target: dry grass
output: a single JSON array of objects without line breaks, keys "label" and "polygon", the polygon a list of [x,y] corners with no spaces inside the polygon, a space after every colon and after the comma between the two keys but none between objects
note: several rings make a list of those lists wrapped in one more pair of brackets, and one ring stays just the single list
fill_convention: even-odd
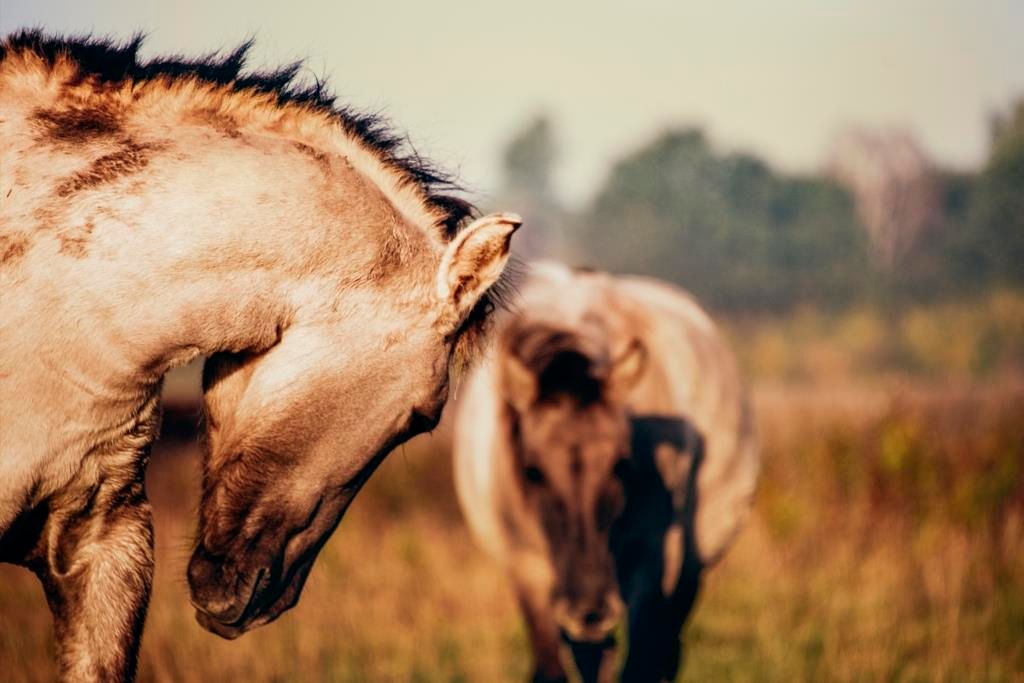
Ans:
[{"label": "dry grass", "polygon": [[[757,400],[767,466],[754,517],[726,561],[711,573],[686,634],[688,657],[682,680],[790,681],[801,680],[1024,680],[1024,388],[1013,386],[966,389],[798,389],[783,385],[758,389]],[[162,446],[148,475],[159,541],[156,586],[142,651],[140,680],[486,681],[524,680],[529,662],[525,637],[507,585],[483,556],[472,547],[454,506],[444,431],[393,454],[370,483],[320,557],[299,606],[276,623],[229,643],[202,631],[193,621],[183,577],[197,488],[197,468],[191,449]],[[22,569],[0,565],[0,678],[13,681],[51,681],[53,674],[50,618],[37,581]]]},{"label": "dry grass", "polygon": [[910,373],[919,378],[954,378],[991,381],[1008,374],[1020,375],[1024,370],[1024,293],[1010,290],[994,290],[982,296],[889,310],[864,306],[833,313],[814,308],[804,308],[786,316],[725,317],[720,321],[734,344],[747,375],[758,379],[812,381],[818,384],[847,382],[848,378]]}]

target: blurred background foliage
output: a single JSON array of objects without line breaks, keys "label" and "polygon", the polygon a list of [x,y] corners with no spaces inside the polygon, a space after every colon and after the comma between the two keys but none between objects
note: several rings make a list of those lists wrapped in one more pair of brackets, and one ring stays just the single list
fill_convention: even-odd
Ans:
[{"label": "blurred background foliage", "polygon": [[527,257],[552,255],[574,263],[664,278],[688,289],[721,318],[732,333],[749,370],[759,377],[831,376],[840,370],[983,377],[1024,366],[1024,98],[991,118],[988,160],[977,172],[947,170],[934,164],[908,130],[852,128],[838,135],[819,173],[791,175],[746,152],[721,153],[699,128],[668,129],[615,163],[591,201],[575,211],[560,206],[550,184],[558,154],[557,129],[550,119],[540,115],[509,141],[504,155],[505,185],[492,204],[519,208],[529,227],[520,246]]}]

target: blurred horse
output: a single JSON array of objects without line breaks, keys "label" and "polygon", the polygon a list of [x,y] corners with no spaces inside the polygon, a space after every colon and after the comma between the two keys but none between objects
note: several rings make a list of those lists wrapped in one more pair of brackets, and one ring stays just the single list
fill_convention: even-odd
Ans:
[{"label": "blurred horse", "polygon": [[747,516],[759,471],[759,457],[752,419],[733,358],[708,317],[688,295],[657,281],[570,270],[560,265],[541,264],[522,291],[521,312],[501,322],[494,356],[476,370],[458,404],[455,438],[455,475],[460,504],[477,541],[501,564],[513,582],[529,631],[535,659],[534,681],[566,681],[560,641],[567,641],[583,681],[608,680],[615,675],[615,642],[611,632],[626,612],[630,645],[621,678],[630,681],[674,680],[681,657],[680,633],[697,594],[702,573],[722,556]]},{"label": "blurred horse", "polygon": [[132,679],[153,573],[152,517],[144,488],[144,469],[158,423],[161,382],[168,369],[208,355],[203,379],[207,432],[198,538],[187,576],[200,624],[227,638],[272,620],[295,604],[315,558],[362,484],[392,447],[436,424],[447,396],[449,373],[477,345],[494,301],[519,218],[498,213],[470,223],[471,205],[442,191],[450,184],[376,119],[338,108],[318,84],[305,88],[294,83],[299,64],[271,73],[242,73],[247,44],[227,57],[138,62],[139,39],[122,46],[92,40],[62,41],[27,31],[0,42],[0,447],[0,559],[30,567],[42,581],[54,619],[61,673],[69,681]]}]

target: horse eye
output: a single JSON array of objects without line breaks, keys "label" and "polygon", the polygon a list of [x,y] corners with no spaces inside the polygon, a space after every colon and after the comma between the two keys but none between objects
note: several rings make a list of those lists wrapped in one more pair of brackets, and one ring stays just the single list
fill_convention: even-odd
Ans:
[{"label": "horse eye", "polygon": [[422,433],[433,431],[439,422],[440,418],[440,413],[439,411],[432,415],[425,414],[413,409],[410,419],[408,429],[409,433],[415,435]]},{"label": "horse eye", "polygon": [[529,483],[537,485],[542,484],[545,480],[545,476],[542,470],[535,466],[527,466],[524,470],[524,477]]}]

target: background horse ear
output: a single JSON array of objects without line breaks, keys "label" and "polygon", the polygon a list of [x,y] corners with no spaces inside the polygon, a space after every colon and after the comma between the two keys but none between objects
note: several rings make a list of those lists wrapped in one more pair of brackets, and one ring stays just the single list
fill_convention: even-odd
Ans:
[{"label": "background horse ear", "polygon": [[523,222],[517,214],[497,213],[485,216],[475,221],[459,233],[448,246],[441,262],[437,276],[437,292],[441,301],[447,303],[444,321],[454,329],[464,320],[478,300],[500,277],[510,256],[510,238]]},{"label": "background horse ear", "polygon": [[502,397],[518,412],[525,412],[537,398],[538,390],[538,380],[530,369],[513,353],[503,353],[499,371],[501,375],[499,379]]},{"label": "background horse ear", "polygon": [[606,382],[607,392],[612,398],[623,398],[638,382],[642,376],[647,364],[647,349],[639,339],[634,338],[629,343],[624,351],[613,360]]}]

